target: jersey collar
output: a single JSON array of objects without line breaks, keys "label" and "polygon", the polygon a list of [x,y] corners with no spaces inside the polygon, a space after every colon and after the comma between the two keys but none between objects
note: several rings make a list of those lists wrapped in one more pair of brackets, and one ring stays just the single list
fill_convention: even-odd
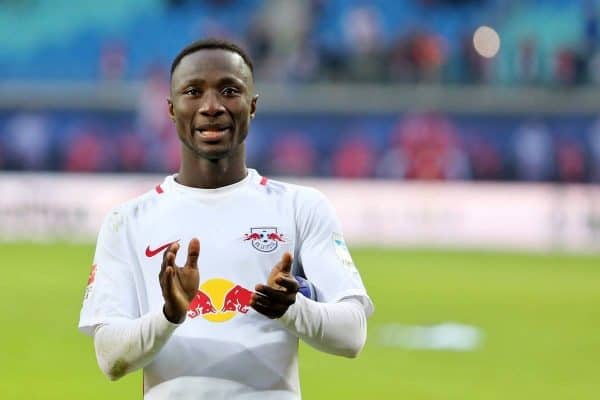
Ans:
[{"label": "jersey collar", "polygon": [[229,185],[213,189],[198,188],[186,186],[179,183],[175,180],[177,174],[167,176],[161,186],[165,192],[175,192],[183,195],[204,198],[213,198],[228,195],[235,192],[253,182],[257,181],[261,178],[256,170],[252,169],[247,169],[248,172],[246,177],[240,181]]}]

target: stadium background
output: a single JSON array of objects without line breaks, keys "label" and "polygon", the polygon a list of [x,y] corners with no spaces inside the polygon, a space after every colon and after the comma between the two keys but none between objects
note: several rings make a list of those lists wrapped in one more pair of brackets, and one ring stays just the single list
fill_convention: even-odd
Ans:
[{"label": "stadium background", "polygon": [[[342,360],[301,348],[302,389],[306,399],[412,398],[416,399],[597,398],[598,384],[600,284],[600,95],[600,31],[597,2],[578,0],[515,1],[507,0],[375,0],[129,0],[125,1],[1,0],[0,5],[0,249],[2,268],[0,395],[1,399],[140,398],[140,373],[111,384],[96,367],[91,341],[77,333],[76,326],[100,218],[112,205],[147,190],[178,166],[178,142],[164,110],[170,60],[184,44],[199,37],[222,36],[241,42],[255,58],[260,103],[248,145],[248,163],[266,175],[316,185],[331,198],[339,212],[356,261],[376,305],[366,349],[358,360]],[[493,50],[494,35],[479,38],[477,50],[472,37],[479,26],[490,26],[500,35],[500,51],[490,59],[479,54]]]}]

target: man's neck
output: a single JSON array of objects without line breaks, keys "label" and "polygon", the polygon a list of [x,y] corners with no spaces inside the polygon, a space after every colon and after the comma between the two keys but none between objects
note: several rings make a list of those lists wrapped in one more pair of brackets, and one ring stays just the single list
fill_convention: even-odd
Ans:
[{"label": "man's neck", "polygon": [[234,157],[215,160],[210,160],[182,155],[182,160],[179,172],[176,178],[177,182],[185,186],[208,189],[212,189],[230,185],[238,182],[244,179],[248,174],[243,155],[240,157],[232,156]]}]

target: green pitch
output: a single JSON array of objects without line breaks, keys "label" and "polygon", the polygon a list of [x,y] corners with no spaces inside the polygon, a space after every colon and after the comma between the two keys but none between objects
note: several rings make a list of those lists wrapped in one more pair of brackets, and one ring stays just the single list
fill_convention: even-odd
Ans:
[{"label": "green pitch", "polygon": [[[368,345],[357,360],[347,360],[319,353],[305,346],[300,353],[302,387],[305,399],[478,399],[597,399],[600,388],[599,370],[600,352],[600,257],[426,251],[354,250],[353,255],[376,306],[376,312],[370,321]],[[0,399],[141,399],[141,375],[137,373],[110,383],[97,368],[91,339],[77,332],[76,325],[93,249],[86,245],[66,245],[2,244],[0,248],[2,267],[0,314]],[[471,351],[410,350],[381,343],[381,330],[390,324],[415,325],[434,324],[452,321],[477,327],[484,335],[483,345]]]}]

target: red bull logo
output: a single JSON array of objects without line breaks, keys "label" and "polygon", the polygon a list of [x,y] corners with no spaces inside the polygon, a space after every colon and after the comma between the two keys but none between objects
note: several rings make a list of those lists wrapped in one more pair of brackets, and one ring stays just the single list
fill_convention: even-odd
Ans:
[{"label": "red bull logo", "polygon": [[271,240],[279,242],[285,242],[285,241],[282,236],[284,235],[281,235],[276,232],[273,232],[266,235],[269,240]]},{"label": "red bull logo", "polygon": [[252,291],[249,290],[239,285],[237,285],[227,292],[224,298],[224,303],[221,312],[233,311],[237,311],[244,314],[248,311],[252,295]]},{"label": "red bull logo", "polygon": [[254,227],[256,228],[251,228],[250,233],[246,233],[243,240],[251,242],[253,248],[259,251],[268,253],[273,251],[278,248],[279,243],[285,243],[284,234],[278,232],[277,227]]},{"label": "red bull logo", "polygon": [[194,318],[200,315],[203,315],[211,313],[217,313],[216,309],[212,303],[211,299],[203,290],[198,290],[194,298],[190,304],[188,314],[189,317]]},{"label": "red bull logo", "polygon": [[253,240],[260,240],[261,238],[260,234],[255,232],[250,234],[245,234],[245,236],[244,240],[246,241]]},{"label": "red bull logo", "polygon": [[187,316],[191,318],[201,317],[212,322],[224,322],[229,320],[239,314],[245,314],[249,311],[251,298],[253,292],[243,287],[228,280],[220,278],[213,278],[202,283],[190,305]]}]

